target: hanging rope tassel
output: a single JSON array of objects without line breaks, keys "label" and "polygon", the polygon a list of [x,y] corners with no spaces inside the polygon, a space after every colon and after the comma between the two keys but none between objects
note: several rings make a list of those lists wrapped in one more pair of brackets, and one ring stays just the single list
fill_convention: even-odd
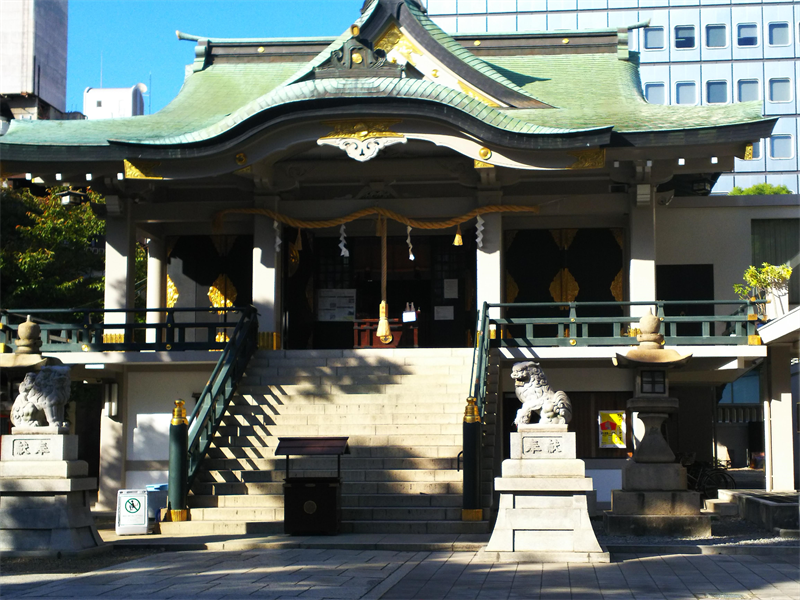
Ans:
[{"label": "hanging rope tassel", "polygon": [[483,237],[484,237],[483,233],[485,220],[479,215],[477,216],[476,233],[476,240],[477,248],[481,249],[483,246]]},{"label": "hanging rope tassel", "polygon": [[345,226],[343,223],[340,227],[340,242],[338,246],[341,250],[340,257],[349,257],[349,251],[346,246],[346,237]]},{"label": "hanging rope tassel", "polygon": [[460,225],[458,223],[457,230],[453,243],[454,246],[462,246],[463,244],[463,240]]},{"label": "hanging rope tassel", "polygon": [[387,286],[387,223],[385,217],[379,217],[378,228],[380,232],[381,240],[381,300],[379,312],[379,320],[376,335],[382,343],[387,344],[391,343],[392,337],[388,319]]},{"label": "hanging rope tassel", "polygon": [[411,236],[410,236],[412,228],[411,226],[407,226],[407,239],[406,241],[408,246],[409,252],[409,260],[414,261],[415,257],[413,253],[413,248],[411,240]]}]

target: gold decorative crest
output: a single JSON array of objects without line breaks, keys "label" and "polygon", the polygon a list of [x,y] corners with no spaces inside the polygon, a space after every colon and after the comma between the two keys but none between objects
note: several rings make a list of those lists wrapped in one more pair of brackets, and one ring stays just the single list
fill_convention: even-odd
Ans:
[{"label": "gold decorative crest", "polygon": [[376,42],[373,48],[383,50],[388,54],[394,49],[406,59],[413,64],[415,63],[411,59],[412,54],[422,55],[422,53],[403,33],[395,24],[392,24]]},{"label": "gold decorative crest", "polygon": [[576,158],[577,159],[573,164],[569,166],[569,169],[594,169],[603,168],[605,165],[605,149],[601,148],[597,148],[593,149],[572,151],[567,152],[567,154]]},{"label": "gold decorative crest", "polygon": [[552,297],[556,302],[573,302],[579,293],[579,285],[567,268],[560,270],[551,283],[549,290]]},{"label": "gold decorative crest", "polygon": [[478,160],[474,160],[474,168],[477,169],[481,169],[494,168],[494,165],[493,165],[489,163]]},{"label": "gold decorative crest", "polygon": [[160,180],[164,178],[154,174],[154,169],[162,164],[158,161],[139,161],[135,164],[125,158],[124,163],[124,173],[126,179],[149,179]]},{"label": "gold decorative crest", "polygon": [[363,142],[368,139],[375,138],[405,138],[403,134],[392,131],[388,128],[403,121],[399,119],[391,120],[348,120],[328,122],[322,123],[333,128],[333,131],[319,139],[355,139]]},{"label": "gold decorative crest", "polygon": [[623,272],[621,269],[616,276],[610,287],[610,290],[616,302],[623,302]]},{"label": "gold decorative crest", "polygon": [[745,153],[743,159],[746,160],[753,160],[753,144],[749,144],[746,146]]},{"label": "gold decorative crest", "polygon": [[166,287],[166,304],[167,308],[172,308],[176,305],[179,295],[177,288],[172,279],[167,274]]},{"label": "gold decorative crest", "polygon": [[[237,291],[227,275],[220,274],[209,289],[208,297],[213,307],[218,308],[222,308],[233,307],[237,296]],[[224,314],[224,311],[219,311],[219,314]]]}]

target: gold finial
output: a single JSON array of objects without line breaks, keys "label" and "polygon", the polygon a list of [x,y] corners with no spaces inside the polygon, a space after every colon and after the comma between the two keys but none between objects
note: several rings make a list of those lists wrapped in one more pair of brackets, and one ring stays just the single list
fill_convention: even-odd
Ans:
[{"label": "gold finial", "polygon": [[484,160],[488,160],[492,156],[492,152],[489,148],[483,147],[481,147],[478,153],[480,157]]},{"label": "gold finial", "polygon": [[350,27],[350,31],[352,36],[357,36],[360,34],[360,30],[359,26],[355,24]]},{"label": "gold finial", "polygon": [[466,423],[480,423],[481,419],[479,411],[477,406],[475,397],[468,397],[463,421]]},{"label": "gold finial", "polygon": [[173,410],[173,414],[171,422],[171,425],[189,425],[186,416],[185,401],[178,399],[180,400],[175,400],[175,406]]}]

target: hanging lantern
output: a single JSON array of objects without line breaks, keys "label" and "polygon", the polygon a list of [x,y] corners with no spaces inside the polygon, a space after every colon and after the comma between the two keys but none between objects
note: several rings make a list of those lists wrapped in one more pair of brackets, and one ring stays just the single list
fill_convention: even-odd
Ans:
[{"label": "hanging lantern", "polygon": [[462,246],[463,244],[463,240],[461,231],[460,224],[457,226],[457,230],[453,243],[454,246]]},{"label": "hanging lantern", "polygon": [[483,246],[483,233],[485,220],[479,215],[477,216],[476,233],[476,240],[477,248],[481,249]]}]

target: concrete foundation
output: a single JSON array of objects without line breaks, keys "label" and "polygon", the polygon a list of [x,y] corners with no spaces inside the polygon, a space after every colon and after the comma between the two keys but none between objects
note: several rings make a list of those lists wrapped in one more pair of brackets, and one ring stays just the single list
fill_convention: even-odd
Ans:
[{"label": "concrete foundation", "polygon": [[97,489],[96,478],[87,477],[88,464],[77,459],[77,435],[38,435],[27,430],[24,434],[3,435],[0,465],[0,550],[5,556],[20,555],[42,555],[77,552],[96,548],[103,544],[93,523],[87,492]]},{"label": "concrete foundation", "polygon": [[511,434],[511,459],[504,461],[502,467],[502,477],[495,479],[495,490],[500,492],[498,516],[493,533],[483,554],[496,561],[531,562],[609,562],[609,555],[602,550],[594,534],[589,517],[587,496],[593,490],[591,478],[585,477],[585,463],[575,458],[575,433],[567,432],[567,425],[522,425],[519,432]]}]

